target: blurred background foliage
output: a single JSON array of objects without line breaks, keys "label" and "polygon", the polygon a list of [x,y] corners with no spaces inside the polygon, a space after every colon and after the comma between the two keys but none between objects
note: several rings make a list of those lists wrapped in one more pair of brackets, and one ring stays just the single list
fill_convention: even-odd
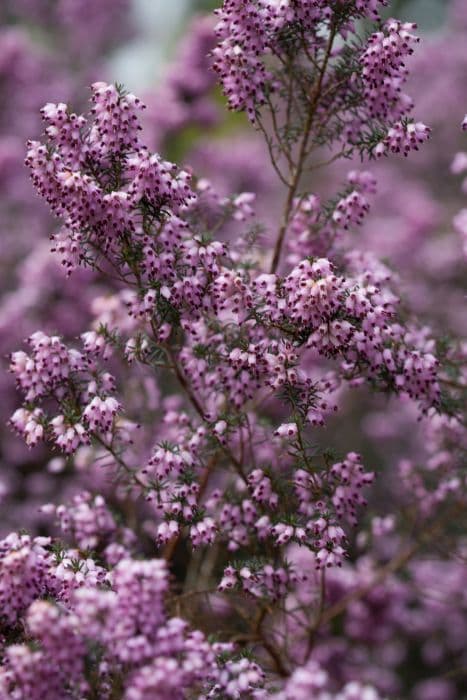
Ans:
[{"label": "blurred background foliage", "polygon": [[[116,46],[110,57],[110,79],[126,84],[134,93],[154,86],[161,79],[166,63],[173,57],[178,41],[185,31],[190,19],[194,14],[212,10],[221,4],[218,0],[174,0],[170,2],[166,0],[131,0],[131,10],[129,38]],[[386,15],[393,15],[403,19],[417,22],[422,32],[440,30],[444,24],[451,0],[392,0],[386,11]],[[47,33],[46,27],[40,25],[32,15],[30,22],[25,22],[25,16],[22,11],[20,18],[22,28],[26,26],[34,40],[44,44],[56,42],[56,36],[53,31]],[[4,22],[15,24],[18,20],[15,10],[15,3],[10,0],[0,0],[13,10],[2,17]],[[56,0],[44,0],[44,14]],[[66,45],[58,49],[66,53]],[[25,0],[17,0],[20,6]],[[84,45],[83,53],[87,52]]]},{"label": "blurred background foliage", "polygon": [[[133,12],[137,33],[136,39],[116,52],[112,64],[115,78],[129,85],[132,90],[142,89],[153,83],[155,77],[160,76],[164,65],[174,52],[178,39],[184,32],[191,16],[199,12],[211,10],[219,6],[218,0],[175,0],[171,3],[164,0],[133,0]],[[393,0],[385,13],[389,16],[393,15],[403,19],[417,22],[422,31],[435,31],[441,29],[446,18],[450,0]]]}]

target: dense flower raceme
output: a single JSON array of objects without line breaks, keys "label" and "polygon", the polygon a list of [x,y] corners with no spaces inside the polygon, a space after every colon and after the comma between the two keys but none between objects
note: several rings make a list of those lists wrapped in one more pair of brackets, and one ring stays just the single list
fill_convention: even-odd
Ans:
[{"label": "dense flower raceme", "polygon": [[[41,698],[256,698],[340,700],[402,696],[405,680],[397,674],[419,641],[447,630],[442,612],[419,599],[420,582],[428,579],[438,600],[446,601],[463,590],[461,567],[452,561],[449,581],[436,588],[437,566],[415,558],[409,576],[398,578],[397,571],[439,530],[438,518],[463,505],[464,478],[460,464],[466,439],[458,406],[462,349],[450,349],[450,367],[440,367],[430,329],[417,327],[396,297],[397,278],[370,254],[349,249],[347,231],[365,220],[377,184],[370,172],[352,170],[339,194],[328,201],[302,191],[299,176],[310,153],[307,134],[298,155],[285,131],[280,157],[291,162],[287,201],[271,268],[258,243],[252,191],[218,194],[211,183],[149,151],[140,135],[141,102],[117,86],[95,83],[90,115],[73,114],[65,104],[47,104],[41,112],[47,126],[44,142],[30,141],[26,161],[37,189],[64,224],[53,240],[54,250],[72,279],[81,265],[92,267],[110,280],[107,294],[94,300],[94,325],[82,334],[79,349],[56,334],[38,331],[29,336],[29,350],[12,353],[10,369],[25,400],[10,422],[31,447],[44,440],[62,452],[57,471],[91,463],[106,467],[105,498],[96,484],[60,504],[45,503],[41,514],[57,525],[66,543],[14,534],[1,543],[2,657],[0,697]],[[361,144],[361,124],[370,117],[369,151],[408,150],[426,137],[426,128],[405,120],[410,104],[398,89],[406,78],[402,61],[414,45],[413,27],[391,20],[362,45],[331,51],[330,35],[352,36],[357,18],[377,18],[378,3],[268,2],[246,4],[224,3],[222,26],[234,34],[231,74],[234,84],[240,51],[274,52],[290,56],[291,91],[298,90],[296,55],[307,51],[323,74],[310,109],[311,121],[297,128],[332,143],[335,137],[323,131],[327,110],[338,108],[343,130],[334,136],[348,144],[345,155]],[[429,436],[416,458],[401,458],[397,476],[404,489],[390,503],[405,508],[411,530],[424,532],[405,543],[404,527],[391,511],[366,522],[361,518],[374,477],[356,451],[322,449],[319,426],[328,425],[350,388],[364,384],[399,399],[402,410],[416,410]],[[463,665],[462,651],[454,635],[436,648],[423,647],[423,663]],[[351,112],[346,81],[329,102],[329,89],[345,61],[352,67],[356,58]],[[416,686],[417,700],[426,692],[451,700],[454,684],[437,677]],[[282,89],[262,63],[266,78],[279,97]],[[390,641],[403,633],[413,641],[399,647]],[[457,626],[463,629],[466,607],[459,603]],[[453,383],[451,403],[440,389]],[[193,100],[210,88],[201,81]],[[342,615],[344,632],[330,623]],[[375,126],[378,120],[388,126],[387,136]],[[460,559],[463,547],[457,541],[452,548]],[[241,33],[235,18],[247,23]]]},{"label": "dense flower raceme", "polygon": [[44,437],[44,430],[49,430],[56,445],[67,453],[74,452],[80,444],[88,444],[92,433],[112,434],[115,429],[115,419],[120,407],[118,401],[107,393],[115,388],[114,378],[108,373],[98,373],[92,362],[82,354],[74,350],[70,350],[56,337],[37,332],[29,339],[32,350],[31,356],[22,351],[12,354],[11,369],[16,377],[18,383],[25,391],[26,402],[32,402],[52,396],[63,411],[49,420],[41,407],[29,410],[25,407],[17,410],[11,418],[12,427],[24,436],[28,445],[33,446]]},{"label": "dense flower raceme", "polygon": [[[289,100],[284,126],[274,131],[276,139],[282,129],[290,132],[283,144],[275,143],[279,155],[284,155],[294,141],[294,131],[305,133],[308,142],[311,123],[315,122],[312,137],[317,144],[338,140],[344,144],[343,149],[351,152],[353,148],[374,151],[378,156],[389,151],[406,154],[428,138],[430,129],[420,122],[414,123],[408,118],[413,106],[412,99],[401,90],[408,73],[404,63],[418,39],[414,34],[417,25],[390,19],[364,43],[358,39],[357,24],[362,17],[378,18],[377,9],[386,2],[367,2],[331,3],[314,0],[307,2],[280,2],[258,1],[245,4],[236,0],[227,0],[218,12],[219,20],[216,30],[219,42],[213,52],[215,69],[219,76],[231,110],[246,110],[252,121],[260,121],[261,108],[267,106],[275,113],[281,110],[275,103],[275,92],[283,100]],[[291,122],[291,85],[295,80],[297,93],[309,89],[310,96],[304,100],[311,108],[309,115],[295,107],[294,112],[299,125]],[[273,57],[279,60],[279,70],[267,59]],[[322,87],[326,97],[318,101],[317,96]],[[356,33],[356,42],[348,42],[349,34]],[[339,34],[344,40],[340,49],[336,47]]]}]

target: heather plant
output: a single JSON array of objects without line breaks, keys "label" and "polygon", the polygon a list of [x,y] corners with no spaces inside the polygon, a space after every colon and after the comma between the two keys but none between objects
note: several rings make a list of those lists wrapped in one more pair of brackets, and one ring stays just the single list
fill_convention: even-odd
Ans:
[{"label": "heather plant", "polygon": [[[430,128],[412,117],[413,100],[402,91],[417,38],[415,24],[380,19],[378,0],[308,0],[240,2],[225,0],[211,35],[209,19],[202,22],[181,63],[190,62],[198,79],[192,86],[172,77],[167,89],[182,106],[179,119],[153,120],[152,140],[172,139],[180,127],[219,119],[211,101],[211,62],[231,110],[243,112],[264,140],[283,203],[277,220],[257,221],[255,191],[219,191],[214,183],[148,148],[142,122],[145,105],[120,85],[94,82],[89,113],[78,114],[63,102],[43,106],[44,138],[28,142],[26,161],[34,186],[61,224],[52,236],[52,248],[71,284],[81,268],[91,269],[106,288],[91,304],[92,322],[75,340],[39,329],[29,336],[26,347],[11,353],[10,368],[23,399],[9,423],[31,449],[44,442],[65,471],[91,470],[96,482],[64,502],[44,503],[42,513],[59,529],[57,538],[13,533],[0,542],[0,699],[122,698],[129,700],[184,698],[243,698],[374,700],[383,697],[450,700],[461,688],[454,669],[465,667],[465,547],[460,526],[465,505],[465,345],[453,338],[447,343],[411,312],[410,299],[398,297],[398,274],[368,250],[358,250],[354,231],[366,220],[378,186],[370,162],[416,151],[430,137]],[[392,413],[416,416],[423,434],[415,450],[397,455],[389,469],[398,486],[389,507],[371,496],[384,474],[377,460],[367,463],[354,448],[358,435],[332,436],[351,394],[355,415],[365,388]],[[350,167],[330,195],[319,195],[310,188],[315,174],[346,158]]]}]

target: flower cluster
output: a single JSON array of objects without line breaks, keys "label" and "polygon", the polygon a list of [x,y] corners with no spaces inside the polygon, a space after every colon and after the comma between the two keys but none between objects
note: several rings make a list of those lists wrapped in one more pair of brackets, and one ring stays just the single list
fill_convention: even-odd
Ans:
[{"label": "flower cluster", "polygon": [[[115,389],[114,378],[107,372],[99,372],[94,362],[84,354],[65,346],[57,336],[48,336],[38,331],[29,338],[31,355],[19,350],[12,354],[10,367],[19,387],[25,396],[25,405],[14,412],[10,422],[14,429],[25,438],[27,444],[31,447],[48,436],[62,450],[67,453],[74,452],[81,445],[89,444],[91,433],[112,434],[115,426],[115,419],[120,408],[119,402],[107,393]],[[52,417],[40,406],[51,399],[57,404],[58,413]],[[35,408],[27,408],[35,403]]]},{"label": "flower cluster", "polygon": [[285,689],[274,696],[279,700],[380,700],[379,694],[373,687],[356,682],[351,682],[345,685],[340,692],[335,694],[329,692],[330,679],[328,674],[315,660],[310,660],[307,664],[300,668],[296,669],[286,684]]},{"label": "flower cluster", "polygon": [[76,495],[71,506],[61,505],[54,509],[60,524],[60,528],[63,533],[72,533],[73,539],[81,550],[95,550],[100,542],[104,542],[116,532],[116,523],[102,496],[93,497],[87,492]]},{"label": "flower cluster", "polygon": [[28,698],[35,700],[46,697],[57,700],[62,697],[65,687],[78,689],[83,677],[85,648],[81,639],[74,629],[73,618],[66,614],[61,614],[59,608],[45,601],[36,600],[29,608],[26,618],[28,633],[39,642],[41,648],[34,650],[26,645],[13,645],[7,648],[5,663],[0,672],[0,691],[4,697],[17,697],[22,700]]},{"label": "flower cluster", "polygon": [[365,86],[365,95],[371,116],[387,119],[390,113],[396,118],[404,115],[412,105],[409,97],[401,92],[401,86],[408,72],[405,66],[404,60],[413,53],[413,45],[420,40],[413,32],[417,26],[412,23],[404,23],[391,19],[384,24],[382,30],[371,35],[366,48],[360,59],[363,66],[362,76]]},{"label": "flower cluster", "polygon": [[[120,92],[115,86],[95,82],[93,89],[92,125],[83,117],[69,112],[65,104],[47,104],[41,112],[47,125],[46,133],[50,143],[49,149],[35,140],[29,143],[26,161],[36,188],[46,199],[53,212],[65,220],[65,230],[60,233],[55,245],[64,265],[71,271],[75,264],[77,247],[82,241],[79,258],[85,262],[90,248],[105,253],[113,259],[121,260],[129,230],[141,238],[140,246],[151,247],[138,216],[138,206],[144,206],[152,218],[157,217],[167,204],[176,211],[193,197],[189,185],[189,174],[183,171],[176,172],[175,166],[148,152],[140,143],[138,134],[140,127],[137,114],[144,106],[133,95]],[[110,158],[118,159],[118,175],[109,178]],[[91,236],[83,238],[83,231],[92,222]]]},{"label": "flower cluster", "polygon": [[301,198],[297,197],[293,203],[293,211],[287,231],[287,239],[286,243],[288,252],[287,260],[288,264],[296,264],[306,257],[328,257],[336,252],[344,237],[347,230],[361,224],[370,210],[370,203],[368,196],[376,193],[376,180],[371,172],[353,170],[347,174],[347,186],[340,195],[330,202],[322,202],[317,195],[310,195]]},{"label": "flower cluster", "polygon": [[47,543],[47,539],[42,543],[40,539],[32,540],[29,536],[12,533],[0,542],[0,620],[11,626],[16,623],[20,615],[24,613],[32,601],[47,593],[49,585],[49,555],[43,545]]},{"label": "flower cluster", "polygon": [[395,300],[389,290],[370,284],[361,276],[354,278],[345,278],[335,273],[333,265],[326,259],[318,259],[313,262],[306,260],[299,263],[282,282],[273,276],[269,281],[270,288],[276,290],[274,294],[264,295],[264,315],[272,321],[282,323],[311,348],[326,356],[343,356],[342,371],[354,380],[360,381],[362,363],[367,367],[368,377],[394,387],[396,391],[404,391],[427,407],[436,403],[439,396],[439,387],[437,379],[437,359],[430,353],[407,345],[408,333],[395,319]]}]

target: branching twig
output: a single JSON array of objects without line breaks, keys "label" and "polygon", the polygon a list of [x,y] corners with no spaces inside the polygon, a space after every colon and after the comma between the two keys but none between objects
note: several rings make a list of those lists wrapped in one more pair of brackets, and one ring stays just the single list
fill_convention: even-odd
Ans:
[{"label": "branching twig", "polygon": [[307,153],[308,145],[314,118],[319,101],[321,88],[331,53],[333,44],[336,34],[336,28],[332,27],[330,33],[324,57],[313,91],[307,118],[304,129],[297,162],[293,170],[292,177],[285,204],[282,220],[273,254],[270,272],[274,273],[277,269],[279,262],[283,243],[292,210],[294,199],[296,195],[303,170]]}]

